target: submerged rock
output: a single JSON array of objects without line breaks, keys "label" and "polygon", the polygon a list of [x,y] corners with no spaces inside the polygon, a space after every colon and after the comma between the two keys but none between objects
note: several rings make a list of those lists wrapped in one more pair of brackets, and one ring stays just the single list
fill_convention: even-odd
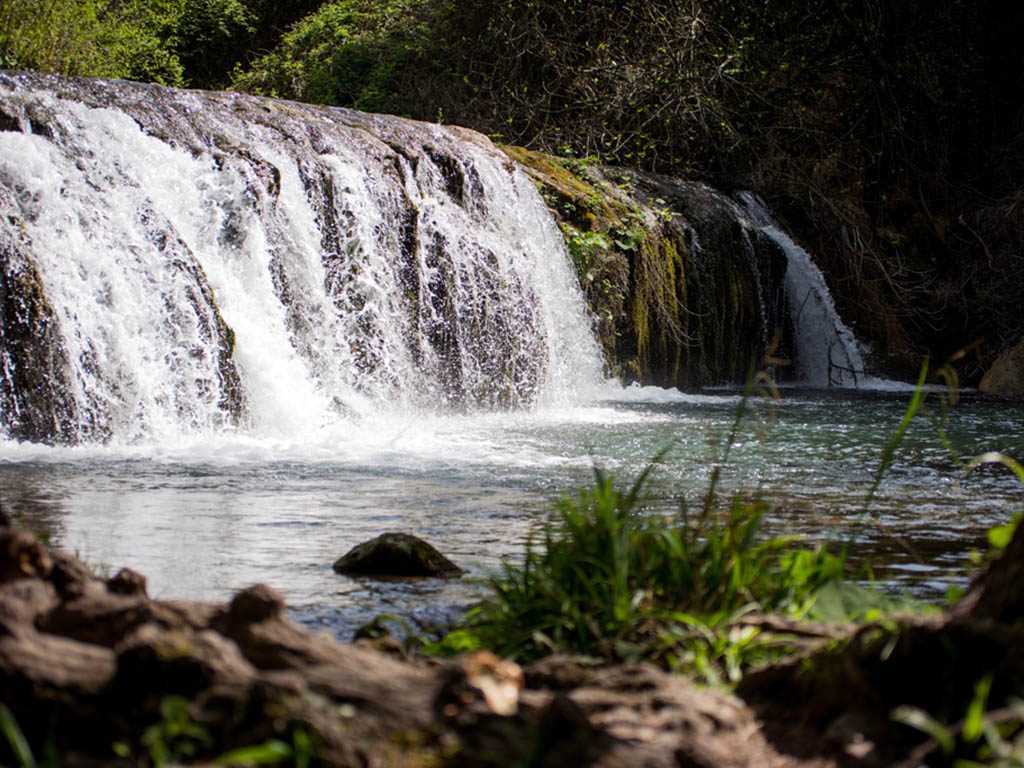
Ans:
[{"label": "submerged rock", "polygon": [[399,577],[449,577],[461,574],[462,570],[431,545],[415,536],[403,533],[385,533],[372,540],[359,544],[335,562],[333,568],[337,573]]}]

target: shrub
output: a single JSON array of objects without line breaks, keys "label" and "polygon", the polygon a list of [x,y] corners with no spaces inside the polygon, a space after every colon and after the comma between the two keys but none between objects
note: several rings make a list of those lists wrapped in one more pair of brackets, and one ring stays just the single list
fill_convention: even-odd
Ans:
[{"label": "shrub", "polygon": [[0,11],[0,66],[7,68],[39,69],[65,75],[137,79],[176,85],[183,81],[183,69],[169,43],[182,9],[182,0],[168,0],[115,2],[108,0],[7,0]]},{"label": "shrub", "polygon": [[380,112],[408,114],[428,79],[441,73],[431,53],[436,41],[437,15],[444,4],[419,0],[390,0],[378,3],[365,0],[334,0],[301,20],[283,37],[280,45],[271,53],[255,61],[249,71],[235,79],[234,87],[252,92]]}]

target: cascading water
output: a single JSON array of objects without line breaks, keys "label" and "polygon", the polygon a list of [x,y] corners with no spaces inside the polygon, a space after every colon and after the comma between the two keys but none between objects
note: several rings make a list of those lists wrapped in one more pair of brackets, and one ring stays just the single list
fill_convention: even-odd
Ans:
[{"label": "cascading water", "polygon": [[762,233],[784,252],[786,259],[784,286],[784,300],[793,334],[793,344],[797,378],[801,383],[815,387],[841,387],[856,388],[866,381],[864,361],[853,332],[840,319],[822,274],[809,255],[781,229],[758,198],[751,193],[743,192],[737,195],[740,205],[740,214],[749,227]]},{"label": "cascading water", "polygon": [[530,182],[484,138],[468,131],[225,93],[198,93],[121,82],[73,81],[37,75],[0,74],[0,254],[5,300],[0,408],[7,435],[40,442],[135,441],[241,425],[260,433],[301,435],[326,423],[382,408],[489,409],[560,400],[602,380],[602,361],[559,233]]}]

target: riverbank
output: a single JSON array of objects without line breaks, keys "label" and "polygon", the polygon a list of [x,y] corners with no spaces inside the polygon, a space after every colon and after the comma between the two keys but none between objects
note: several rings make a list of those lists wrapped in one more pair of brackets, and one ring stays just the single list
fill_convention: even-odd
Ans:
[{"label": "riverbank", "polygon": [[[1018,533],[997,562],[948,613],[926,617],[906,616],[857,626],[807,627],[764,618],[765,631],[804,639],[802,655],[747,674],[734,694],[705,688],[646,664],[603,664],[555,656],[521,667],[484,651],[449,661],[403,659],[387,642],[346,645],[301,628],[286,617],[281,595],[264,584],[241,591],[226,605],[149,599],[144,576],[125,570],[101,580],[73,555],[47,547],[28,531],[5,525],[0,530],[0,684],[2,698],[41,765],[51,753],[65,766],[225,762],[379,766],[476,765],[814,766],[920,764],[932,751],[917,731],[894,723],[888,714],[897,704],[923,706],[938,717],[966,710],[978,679],[992,679],[991,707],[1024,690],[1024,661],[1013,651],[1024,643],[1024,597],[1018,587],[1024,574],[1024,534]],[[7,763],[15,740],[2,748]]]}]

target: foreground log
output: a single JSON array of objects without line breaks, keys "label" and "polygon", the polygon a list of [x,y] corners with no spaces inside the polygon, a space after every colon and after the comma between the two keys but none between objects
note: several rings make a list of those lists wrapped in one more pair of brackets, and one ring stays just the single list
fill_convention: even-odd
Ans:
[{"label": "foreground log", "polygon": [[[893,722],[889,712],[898,705],[917,705],[951,724],[963,715],[978,678],[992,678],[991,707],[1024,690],[1024,623],[1020,617],[1024,529],[1019,530],[1006,551],[948,614],[898,618],[875,624],[807,633],[807,627],[758,619],[775,631],[800,631],[814,647],[802,656],[747,674],[735,695],[696,688],[683,677],[638,664],[599,666],[580,660],[552,657],[522,669],[485,651],[451,662],[410,662],[309,632],[288,619],[282,595],[262,584],[242,591],[226,606],[149,599],[139,574],[123,573],[104,582],[68,553],[49,550],[23,531],[0,526],[0,701],[9,708],[34,749],[57,748],[64,765],[147,765],[164,760],[202,763],[237,748],[272,744],[285,762],[309,756],[326,766],[602,766],[779,768],[923,764],[934,749],[919,733]],[[7,745],[0,742],[0,764],[12,763]]]},{"label": "foreground log", "polygon": [[[150,600],[142,576],[126,571],[106,581],[94,577],[86,566],[68,554],[47,549],[24,531],[0,527],[0,696],[39,755],[46,744],[58,749],[64,765],[148,765],[159,759],[202,763],[233,749],[274,743],[287,762],[305,751],[327,766],[510,765],[678,766],[751,768],[815,765],[780,756],[766,741],[752,712],[731,694],[699,690],[683,679],[640,664],[598,669],[567,659],[550,659],[525,670],[484,651],[454,662],[428,664],[402,661],[366,648],[342,644],[299,627],[287,617],[283,596],[264,584],[241,591],[227,606]],[[6,745],[0,744],[0,763],[11,763]]]}]

